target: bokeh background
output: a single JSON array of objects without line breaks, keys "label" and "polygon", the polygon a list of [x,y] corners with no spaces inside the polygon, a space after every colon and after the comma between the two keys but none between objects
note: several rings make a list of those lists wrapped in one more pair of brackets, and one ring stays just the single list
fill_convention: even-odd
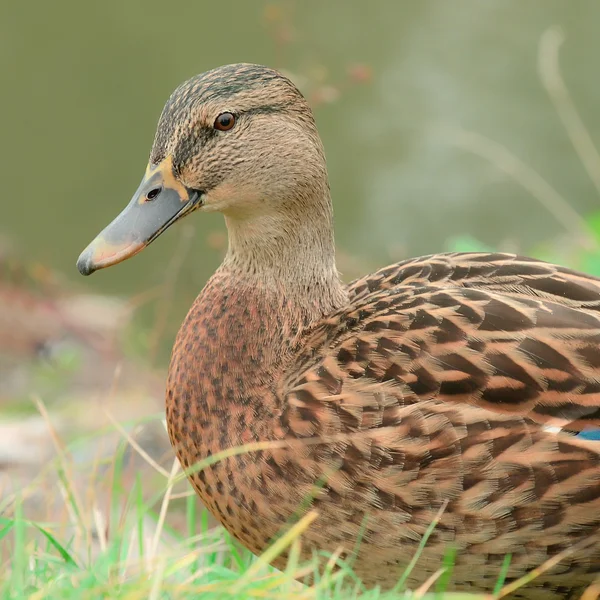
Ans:
[{"label": "bokeh background", "polygon": [[[74,264],[80,251],[128,202],[144,171],[158,116],[171,90],[189,76],[228,62],[259,62],[282,69],[294,79],[312,103],[327,153],[335,209],[340,268],[347,279],[408,256],[444,251],[494,248],[537,256],[600,275],[600,159],[593,143],[600,143],[600,82],[598,75],[600,4],[594,0],[472,0],[370,1],[328,0],[210,1],[104,0],[100,2],[61,0],[54,2],[3,2],[0,8],[0,171],[0,498],[30,484],[63,443],[69,445],[72,461],[84,474],[99,454],[108,457],[124,434],[113,429],[114,419],[157,460],[172,460],[161,419],[140,426],[140,419],[161,414],[163,381],[173,337],[191,302],[220,261],[227,240],[220,216],[196,216],[171,229],[137,258],[83,280]],[[135,470],[147,464],[131,451]],[[48,494],[38,504],[47,508]]]}]

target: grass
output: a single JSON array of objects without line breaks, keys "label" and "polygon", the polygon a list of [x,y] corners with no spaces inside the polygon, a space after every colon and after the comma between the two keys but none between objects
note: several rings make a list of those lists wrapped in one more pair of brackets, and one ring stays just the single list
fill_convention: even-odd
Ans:
[{"label": "grass", "polygon": [[[508,569],[510,556],[499,573],[496,589],[488,595],[444,592],[451,577],[454,555],[449,553],[438,571],[416,591],[405,590],[404,586],[443,510],[431,524],[413,558],[400,575],[395,591],[368,590],[337,554],[316,556],[308,561],[301,560],[301,534],[318,515],[310,510],[257,558],[241,547],[227,532],[211,523],[208,513],[198,502],[175,461],[169,471],[144,453],[121,425],[116,425],[123,438],[114,456],[98,464],[77,466],[74,454],[82,444],[81,439],[67,446],[56,436],[57,458],[43,476],[52,475],[46,498],[61,497],[62,519],[36,520],[27,517],[31,492],[43,485],[40,480],[3,502],[0,506],[0,552],[3,561],[0,576],[0,598],[8,600],[26,598],[39,600],[48,598],[149,600],[226,599],[234,598],[261,599],[336,600],[357,598],[363,600],[488,600],[502,597],[526,580],[503,587],[504,575]],[[131,449],[143,456],[158,479],[144,476],[139,469],[133,471],[126,457]],[[84,494],[78,481],[77,468],[94,472],[94,486]],[[269,563],[283,552],[287,552],[287,564],[283,572],[270,567]],[[210,459],[211,464],[231,454],[253,450],[243,448],[224,452]],[[525,578],[532,580],[548,564]],[[38,407],[46,418],[45,407],[40,403]],[[297,579],[311,582],[303,586]]]},{"label": "grass", "polygon": [[[175,491],[183,478],[176,461],[169,472],[155,463],[151,466],[162,482],[154,486],[138,472],[132,474],[125,456],[130,441],[125,436],[114,456],[103,464],[78,466],[95,472],[95,493],[81,493],[74,454],[81,440],[67,447],[56,436],[57,458],[43,476],[53,481],[45,490],[47,498],[62,497],[62,517],[51,521],[32,520],[27,515],[31,492],[43,485],[41,480],[0,504],[0,550],[2,569],[0,573],[0,597],[4,599],[89,598],[172,600],[199,598],[211,599],[246,598],[250,599],[289,598],[322,600],[356,598],[366,600],[411,598],[457,600],[482,600],[485,596],[477,595],[428,593],[442,577],[444,570],[415,593],[402,590],[403,582],[418,560],[419,552],[399,580],[398,591],[367,590],[352,572],[337,556],[317,556],[307,562],[300,559],[301,534],[318,515],[311,510],[257,557],[241,547],[222,528],[211,525],[209,517],[187,485],[180,493]],[[284,550],[288,552],[287,566],[282,572],[270,567],[269,563]],[[312,576],[311,584],[303,585],[296,580]],[[435,526],[434,521],[422,542],[421,549]]]}]

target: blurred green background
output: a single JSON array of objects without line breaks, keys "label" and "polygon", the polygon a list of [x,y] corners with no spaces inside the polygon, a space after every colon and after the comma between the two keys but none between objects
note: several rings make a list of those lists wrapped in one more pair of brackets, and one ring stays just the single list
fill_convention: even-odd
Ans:
[{"label": "blurred green background", "polygon": [[[312,103],[327,153],[334,202],[340,268],[347,279],[406,257],[449,250],[498,249],[536,256],[600,275],[600,159],[593,142],[600,144],[600,82],[598,78],[600,3],[596,0],[375,0],[187,1],[125,0],[37,2],[2,2],[0,6],[0,163],[2,186],[0,199],[0,495],[31,482],[43,464],[55,456],[56,437],[85,440],[72,453],[83,479],[93,456],[111,456],[119,439],[96,433],[116,420],[124,423],[147,452],[167,466],[173,459],[163,426],[139,430],[129,425],[145,415],[163,415],[164,372],[175,332],[197,293],[221,260],[227,237],[220,215],[195,215],[173,228],[136,258],[84,280],[74,266],[80,252],[129,200],[143,175],[159,114],[172,89],[194,74],[230,62],[258,62],[281,69],[294,79]],[[42,515],[58,492],[34,489]],[[54,430],[50,430],[42,406],[47,406]]]},{"label": "blurred green background", "polygon": [[[13,239],[22,258],[41,261],[78,281],[74,263],[81,249],[128,201],[143,174],[158,116],[171,90],[188,77],[221,64],[241,61],[263,63],[287,70],[316,103],[316,115],[327,152],[335,207],[339,249],[362,260],[369,267],[404,257],[445,250],[455,237],[469,235],[490,246],[526,251],[573,230],[491,160],[464,149],[451,128],[462,128],[500,144],[537,172],[583,217],[599,208],[599,195],[583,166],[539,77],[538,62],[540,39],[549,27],[560,26],[566,38],[560,56],[561,71],[574,101],[593,138],[600,123],[595,62],[600,52],[600,4],[594,1],[512,0],[428,0],[417,2],[362,2],[307,0],[292,2],[157,2],[153,0],[108,0],[96,3],[61,0],[57,2],[3,2],[0,19],[2,136],[1,159],[3,174],[1,233]],[[161,282],[183,231],[178,226],[136,259],[77,283],[94,289],[128,295]],[[218,216],[193,218],[194,239],[183,265],[178,291],[186,306],[221,260],[209,233],[223,229],[222,220]]]}]

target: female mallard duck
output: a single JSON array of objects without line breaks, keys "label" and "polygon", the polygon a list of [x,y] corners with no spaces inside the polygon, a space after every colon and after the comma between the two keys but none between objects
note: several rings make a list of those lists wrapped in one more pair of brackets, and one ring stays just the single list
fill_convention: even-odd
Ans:
[{"label": "female mallard duck", "polygon": [[233,456],[190,476],[192,484],[209,509],[233,535],[254,552],[260,552],[294,516],[313,506],[320,516],[303,535],[305,556],[316,549],[352,551],[361,539],[354,568],[367,584],[393,585],[414,554],[423,535],[442,506],[446,507],[408,582],[414,586],[436,571],[449,547],[457,551],[451,585],[458,590],[491,590],[507,553],[512,555],[507,579],[513,580],[581,541],[571,554],[516,594],[522,598],[574,598],[600,574],[600,446],[570,433],[600,424],[600,280],[561,267],[507,254],[467,253],[441,254],[397,263],[344,286],[335,264],[331,204],[324,153],[310,108],[295,86],[280,73],[261,66],[242,64],[222,67],[190,79],[174,92],[162,112],[145,177],[128,206],[82,253],[77,268],[85,275],[133,256],[181,217],[192,212],[222,211],[229,231],[229,248],[223,263],[198,296],[180,330],[173,351],[166,392],[168,433],[185,469],[222,450],[260,440],[277,440],[272,449]]}]

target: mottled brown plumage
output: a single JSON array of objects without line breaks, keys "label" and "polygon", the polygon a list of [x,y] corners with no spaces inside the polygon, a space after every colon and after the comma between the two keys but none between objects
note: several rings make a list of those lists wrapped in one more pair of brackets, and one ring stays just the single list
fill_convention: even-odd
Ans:
[{"label": "mottled brown plumage", "polygon": [[[174,345],[167,389],[167,419],[172,442],[185,468],[222,450],[255,441],[277,440],[277,448],[230,457],[189,477],[210,511],[247,547],[258,553],[296,516],[313,507],[320,516],[302,538],[305,557],[316,549],[353,551],[357,538],[362,537],[355,568],[366,583],[392,587],[414,554],[425,531],[442,505],[446,508],[408,582],[415,587],[436,571],[449,547],[457,550],[450,588],[462,590],[492,590],[506,554],[513,554],[507,580],[513,580],[580,541],[589,543],[514,595],[526,599],[576,598],[600,573],[600,445],[574,437],[573,432],[600,425],[600,280],[550,264],[506,254],[442,254],[401,262],[343,286],[335,269],[330,202],[324,157],[310,110],[291,82],[269,68],[238,64],[207,73],[181,86],[164,109],[151,158],[154,164],[170,155],[174,172],[186,188],[201,191],[199,211],[218,210],[225,214],[231,240],[227,257],[192,306]],[[239,120],[230,132],[214,132],[214,117],[228,110]],[[285,555],[274,564],[284,566]]]}]

